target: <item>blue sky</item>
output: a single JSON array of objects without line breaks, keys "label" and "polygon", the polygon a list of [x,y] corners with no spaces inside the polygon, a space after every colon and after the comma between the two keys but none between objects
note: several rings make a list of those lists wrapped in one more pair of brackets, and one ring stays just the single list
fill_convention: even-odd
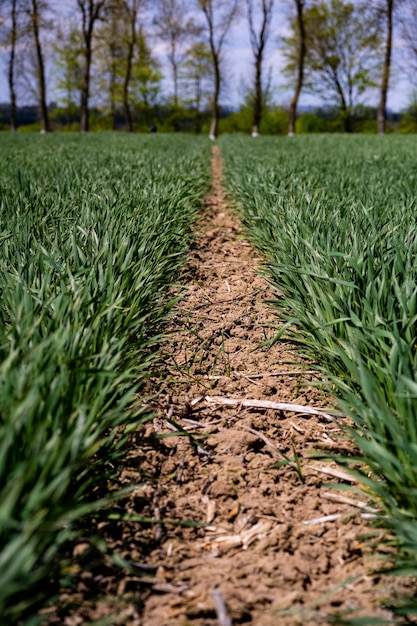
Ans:
[{"label": "blue sky", "polygon": [[[245,19],[240,19],[231,30],[224,52],[225,61],[224,84],[222,98],[222,103],[236,107],[242,102],[242,83],[250,80],[253,61],[249,39],[247,23]],[[281,75],[283,60],[279,47],[279,36],[285,34],[287,27],[282,1],[276,0],[276,5],[273,26],[268,46],[265,68],[265,75],[271,67],[272,84],[274,88],[274,100],[277,104],[286,105],[291,97],[291,91],[284,89],[285,80]],[[391,80],[391,87],[388,98],[388,107],[393,110],[399,110],[406,107],[410,99],[411,89],[410,82],[400,74],[396,51],[400,46],[400,42],[395,40],[394,45],[395,49],[393,69]],[[7,82],[7,54],[4,50],[0,55],[0,102],[9,101],[9,94]],[[163,65],[163,71],[166,75],[164,82],[164,89],[168,94],[171,90],[171,82],[163,45],[154,41],[155,50]],[[75,0],[62,0],[51,3],[61,12],[66,14],[64,19],[68,22],[69,14],[73,14],[75,20],[79,19],[75,6]],[[322,100],[303,92],[300,101],[300,105],[321,104]],[[369,93],[367,104],[376,106],[378,99],[378,92]],[[49,93],[49,100],[56,99],[56,95],[50,88]],[[182,0],[185,2],[193,0]]]}]

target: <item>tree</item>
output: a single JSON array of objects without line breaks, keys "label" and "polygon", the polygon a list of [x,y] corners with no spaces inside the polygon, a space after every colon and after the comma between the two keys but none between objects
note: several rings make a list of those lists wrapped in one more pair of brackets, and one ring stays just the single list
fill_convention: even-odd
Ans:
[{"label": "tree", "polygon": [[295,127],[298,103],[304,81],[304,73],[305,59],[307,50],[306,37],[306,31],[304,21],[304,16],[305,0],[293,0],[295,5],[296,13],[294,28],[294,46],[295,50],[294,65],[294,71],[296,75],[296,79],[293,96],[290,103],[288,131],[289,136],[295,135]]},{"label": "tree", "polygon": [[[15,78],[15,68],[16,50],[18,38],[18,0],[10,0],[8,3],[4,2],[3,9],[7,8],[10,11],[7,15],[9,24],[4,41],[5,44],[10,46],[10,51],[8,65],[8,81],[10,96],[10,131],[16,131],[17,127],[17,104]],[[6,22],[6,15],[4,15],[4,19]]]},{"label": "tree", "polygon": [[14,66],[15,54],[17,39],[17,0],[12,0],[11,5],[11,21],[10,44],[10,55],[8,76],[9,80],[10,97],[11,101],[10,110],[10,127],[11,131],[16,131],[17,127],[17,118],[16,114],[17,110],[16,99],[16,94],[14,80]]},{"label": "tree", "polygon": [[82,64],[82,37],[80,31],[76,28],[72,27],[67,32],[60,32],[58,38],[59,44],[55,44],[55,66],[57,78],[55,86],[63,95],[61,100],[64,104],[66,111],[67,123],[71,123],[77,106],[77,102],[82,88],[83,71]]},{"label": "tree", "polygon": [[81,113],[80,128],[81,132],[87,132],[89,129],[89,107],[90,85],[90,80],[92,60],[92,46],[94,29],[97,21],[101,16],[106,5],[107,0],[76,0],[81,13],[82,23],[83,49],[84,63],[83,80],[81,94]]},{"label": "tree", "polygon": [[355,107],[359,105],[366,90],[370,87],[375,87],[381,38],[379,31],[367,17],[351,3],[343,0],[322,0],[304,11],[304,23],[306,30],[306,43],[307,49],[305,61],[308,72],[306,86],[310,92],[318,92],[325,98],[337,103],[345,131],[351,132],[351,117]]},{"label": "tree", "polygon": [[219,101],[222,79],[221,71],[222,55],[224,45],[227,34],[234,20],[238,14],[239,8],[239,0],[196,0],[204,16],[206,22],[208,33],[208,43],[212,59],[214,81],[212,99],[212,118],[209,136],[212,140],[216,139],[218,133],[219,115]]},{"label": "tree", "polygon": [[247,12],[250,36],[250,41],[254,57],[254,75],[253,108],[252,136],[256,137],[259,133],[259,129],[264,108],[264,98],[262,76],[263,65],[265,49],[270,31],[271,20],[273,14],[274,0],[260,0],[261,4],[261,21],[259,31],[256,30],[255,17],[255,4],[254,0],[246,0]]},{"label": "tree", "polygon": [[181,64],[184,61],[185,45],[191,36],[198,34],[199,29],[192,18],[187,18],[187,10],[181,0],[158,0],[157,7],[157,14],[154,20],[159,38],[168,43],[168,60],[171,68],[174,90],[174,107],[178,107],[179,85],[179,76]]},{"label": "tree", "polygon": [[112,130],[116,130],[117,105],[123,102],[123,85],[125,58],[125,51],[124,46],[126,26],[119,10],[115,10],[116,5],[109,5],[103,15],[103,19],[96,29],[95,38],[94,65],[97,77],[96,82],[97,91],[101,94],[102,98],[101,104],[104,110],[105,115],[110,114]]},{"label": "tree", "polygon": [[147,42],[143,29],[139,27],[136,53],[133,61],[132,72],[132,96],[135,100],[144,117],[145,124],[149,126],[153,123],[152,116],[152,110],[155,106],[160,92],[162,75],[159,61],[153,56]]},{"label": "tree", "polygon": [[378,133],[381,135],[385,133],[387,99],[389,84],[391,63],[392,51],[393,25],[394,0],[384,0],[384,9],[386,24],[386,33],[385,48],[384,61],[381,81],[379,105],[377,111],[377,117]]},{"label": "tree", "polygon": [[208,81],[212,78],[212,68],[210,50],[204,42],[195,41],[186,51],[184,61],[180,69],[179,78],[185,83],[185,92],[189,96],[184,102],[194,108],[195,132],[199,133],[201,129],[201,108],[203,100],[208,97],[209,93]]},{"label": "tree", "polygon": [[366,12],[374,23],[373,28],[377,28],[381,33],[381,42],[383,45],[383,54],[380,83],[379,92],[380,93],[377,111],[377,118],[378,134],[385,134],[387,99],[391,74],[392,51],[393,41],[394,16],[396,8],[401,5],[402,0],[362,0],[362,4],[361,8]]},{"label": "tree", "polygon": [[400,16],[400,25],[401,35],[404,42],[405,54],[407,63],[406,66],[406,73],[414,88],[416,87],[417,61],[417,3],[413,0],[404,0],[403,5],[403,9]]},{"label": "tree", "polygon": [[147,120],[150,116],[150,110],[155,100],[155,94],[159,94],[161,76],[159,63],[153,56],[147,43],[145,34],[139,20],[140,11],[145,5],[143,0],[115,0],[112,4],[108,5],[99,28],[96,32],[95,63],[94,67],[98,76],[98,93],[109,93],[110,108],[114,127],[117,105],[121,103],[123,110],[126,130],[134,132],[133,107],[141,108]]},{"label": "tree", "polygon": [[123,82],[123,104],[126,128],[129,132],[133,132],[133,123],[130,109],[129,96],[129,88],[132,77],[132,67],[138,36],[137,23],[139,11],[144,4],[144,0],[121,0],[120,5],[122,16],[126,21],[126,30],[125,45],[126,49],[124,77]]},{"label": "tree", "polygon": [[399,130],[400,130],[400,133],[407,133],[417,134],[417,93],[415,89],[414,89],[410,96],[407,110],[404,113],[401,118]]},{"label": "tree", "polygon": [[45,13],[49,8],[48,3],[44,0],[27,0],[25,4],[25,10],[26,14],[29,19],[30,29],[30,33],[33,38],[35,46],[37,73],[38,93],[41,121],[41,132],[45,133],[49,131],[49,118],[48,113],[46,89],[45,66],[43,48],[40,33],[43,23],[43,18]]}]

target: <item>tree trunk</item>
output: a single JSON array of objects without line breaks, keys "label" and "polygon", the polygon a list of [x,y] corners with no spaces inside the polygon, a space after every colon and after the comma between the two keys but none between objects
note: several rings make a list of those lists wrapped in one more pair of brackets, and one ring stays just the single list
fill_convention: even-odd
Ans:
[{"label": "tree trunk", "polygon": [[11,35],[11,49],[10,53],[8,77],[9,81],[10,99],[10,131],[17,131],[17,113],[16,96],[14,78],[15,54],[17,38],[17,19],[16,8],[17,0],[12,0],[12,7],[11,16],[12,20]]},{"label": "tree trunk", "polygon": [[90,82],[91,60],[92,51],[91,50],[91,37],[85,40],[86,47],[85,50],[85,62],[81,98],[80,129],[83,133],[89,131],[89,98]]},{"label": "tree trunk", "polygon": [[49,121],[46,97],[46,88],[45,75],[44,62],[42,50],[39,33],[39,22],[38,5],[37,0],[32,0],[32,22],[35,41],[36,51],[38,66],[39,98],[41,121],[41,133],[45,133],[49,131]]},{"label": "tree trunk", "polygon": [[380,99],[377,112],[377,120],[378,132],[381,136],[385,133],[386,119],[386,112],[387,96],[389,84],[392,49],[393,23],[393,18],[394,0],[386,0],[387,22],[387,36],[385,50],[385,54],[383,70],[381,84]]},{"label": "tree trunk", "polygon": [[194,98],[195,102],[194,129],[195,134],[199,134],[201,131],[200,107],[202,96],[201,78],[196,74],[194,81]]},{"label": "tree trunk", "polygon": [[351,133],[352,131],[352,121],[350,113],[348,111],[344,111],[342,116],[344,132],[347,133]]},{"label": "tree trunk", "polygon": [[[214,87],[212,103],[212,118],[209,136],[210,140],[215,140],[218,134],[219,116],[219,101],[221,85],[221,72],[220,65],[222,48],[227,34],[239,7],[239,0],[224,0],[223,2],[213,3],[213,0],[198,0],[198,3],[204,14],[207,22],[209,33],[209,42],[210,50],[213,62],[214,78]],[[215,21],[215,5],[222,15],[220,21]]]},{"label": "tree trunk", "polygon": [[130,42],[129,45],[125,78],[124,76],[123,93],[123,103],[125,119],[126,129],[129,132],[133,132],[133,124],[131,112],[129,102],[129,85],[131,77],[132,63],[134,47],[135,42],[134,39],[135,38],[132,31],[132,37],[134,37]]},{"label": "tree trunk", "polygon": [[254,15],[254,6],[252,0],[247,0],[247,7],[251,46],[254,54],[255,64],[254,96],[253,109],[252,136],[257,138],[264,108],[264,97],[262,85],[262,71],[263,59],[266,45],[269,34],[269,30],[272,14],[274,4],[274,0],[262,0],[262,20],[259,35],[256,30]]},{"label": "tree trunk", "polygon": [[90,79],[92,59],[92,45],[93,33],[95,22],[99,19],[106,4],[106,0],[80,0],[76,0],[82,15],[82,31],[84,42],[84,71],[82,88],[81,93],[81,103],[80,126],[81,132],[89,132],[89,106],[90,84]]},{"label": "tree trunk", "polygon": [[345,101],[346,100],[342,99],[340,109],[341,117],[342,119],[343,129],[345,133],[351,133],[352,131],[352,123],[351,108],[347,106]]},{"label": "tree trunk", "polygon": [[126,129],[129,132],[133,132],[134,129],[129,101],[129,86],[131,81],[133,60],[137,38],[136,21],[140,4],[140,0],[133,3],[131,7],[126,3],[126,16],[129,21],[130,29],[130,39],[129,39],[126,63],[126,71],[123,86],[123,103],[125,119]]},{"label": "tree trunk", "polygon": [[174,93],[174,108],[177,109],[178,107],[178,67],[175,41],[171,41],[170,51],[169,58],[171,66],[173,79]]},{"label": "tree trunk", "polygon": [[259,133],[259,128],[262,116],[263,103],[262,84],[262,78],[261,74],[262,70],[261,63],[262,65],[262,58],[261,54],[258,54],[255,59],[255,85],[254,108],[253,114],[252,133],[252,137],[257,137]]},{"label": "tree trunk", "polygon": [[113,42],[110,46],[111,66],[109,86],[110,104],[112,124],[112,130],[116,130],[116,61],[115,46]]},{"label": "tree trunk", "polygon": [[[337,74],[336,69],[332,68],[334,82],[339,98],[339,110],[344,132],[348,133],[352,132],[352,122],[351,118],[352,108],[352,103],[351,99],[347,100],[341,83]],[[349,93],[347,97],[350,97]]]},{"label": "tree trunk", "polygon": [[213,51],[213,57],[215,74],[214,79],[215,79],[213,96],[212,107],[212,118],[210,127],[209,138],[214,141],[218,136],[219,114],[219,101],[221,80],[219,59],[217,54]]},{"label": "tree trunk", "polygon": [[297,72],[297,80],[294,93],[290,104],[289,117],[288,135],[292,137],[295,133],[295,127],[298,102],[303,84],[304,78],[304,70],[306,51],[306,36],[303,12],[304,0],[295,0],[297,11],[297,21],[300,39],[299,42],[300,47],[299,52]]}]

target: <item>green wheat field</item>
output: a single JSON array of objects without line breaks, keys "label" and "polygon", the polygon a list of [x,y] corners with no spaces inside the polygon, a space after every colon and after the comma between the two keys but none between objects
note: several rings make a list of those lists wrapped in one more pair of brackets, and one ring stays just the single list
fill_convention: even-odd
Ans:
[{"label": "green wheat field", "polygon": [[[65,567],[61,555],[63,545],[86,532],[83,522],[121,496],[111,485],[120,470],[131,433],[150,416],[141,397],[164,335],[164,325],[176,300],[172,289],[194,238],[196,220],[210,184],[210,143],[206,138],[181,135],[66,134],[9,136],[2,132],[0,140],[0,612],[4,624],[37,624],[35,612],[51,600],[51,590],[58,589]],[[417,143],[415,136],[362,136],[316,135],[276,138],[223,135],[219,139],[228,194],[242,221],[246,235],[264,258],[264,271],[281,295],[273,304],[281,329],[275,340],[294,342],[327,382],[329,391],[354,424],[350,431],[360,453],[337,461],[354,473],[375,504],[376,524],[386,529],[385,540],[393,550],[396,573],[417,575]],[[406,613],[417,612],[416,602],[403,609]]]}]

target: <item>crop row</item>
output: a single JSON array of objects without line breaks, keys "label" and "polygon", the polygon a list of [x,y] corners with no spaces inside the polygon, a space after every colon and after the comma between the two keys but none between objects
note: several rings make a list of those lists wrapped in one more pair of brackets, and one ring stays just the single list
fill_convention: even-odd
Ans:
[{"label": "crop row", "polygon": [[186,136],[171,140],[160,137],[122,137],[104,134],[92,137],[21,136],[2,139],[0,166],[0,613],[3,624],[16,623],[51,598],[62,573],[59,551],[63,545],[83,532],[82,520],[119,495],[112,490],[112,480],[120,471],[121,455],[132,431],[148,416],[142,401],[143,386],[155,357],[156,347],[173,300],[167,297],[167,287],[174,281],[193,235],[192,226],[208,184],[208,145]]},{"label": "crop row", "polygon": [[294,342],[330,383],[329,391],[336,394],[340,406],[355,422],[351,431],[360,451],[356,458],[338,458],[354,471],[379,511],[378,524],[388,530],[384,539],[396,545],[394,570],[415,575],[417,571],[417,232],[416,210],[417,180],[414,138],[313,136],[279,139],[263,138],[254,142],[242,137],[225,137],[222,142],[228,188],[234,197],[248,235],[265,258],[265,270],[280,294],[275,304],[283,325],[277,339]]}]

